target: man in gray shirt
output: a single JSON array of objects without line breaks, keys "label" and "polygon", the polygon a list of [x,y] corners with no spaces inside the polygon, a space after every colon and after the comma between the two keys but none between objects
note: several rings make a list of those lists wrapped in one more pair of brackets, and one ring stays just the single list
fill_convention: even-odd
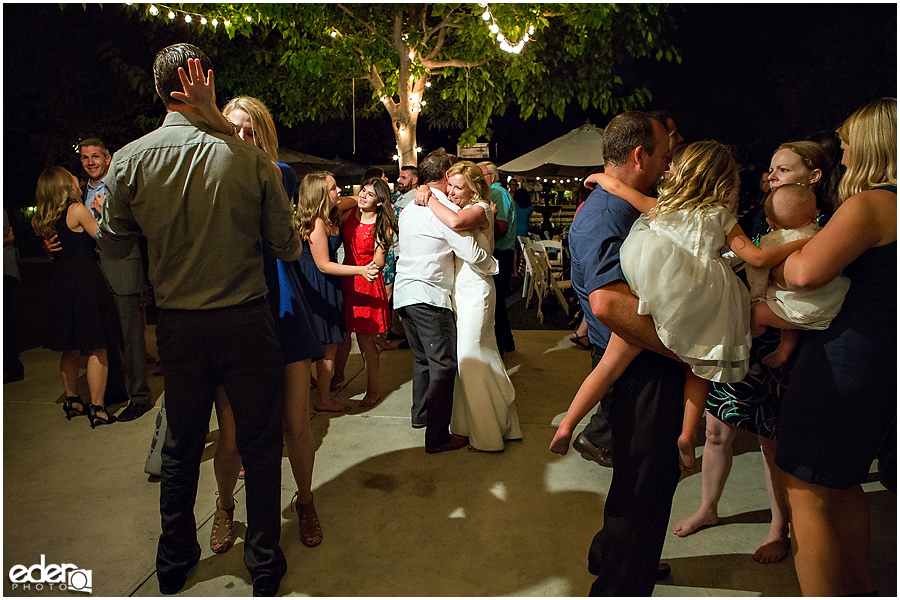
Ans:
[{"label": "man in gray shirt", "polygon": [[[162,527],[157,556],[157,576],[161,593],[175,594],[185,585],[187,572],[200,560],[194,511],[199,472],[216,386],[223,385],[234,412],[238,444],[246,474],[247,530],[243,559],[252,577],[254,595],[276,595],[287,565],[279,545],[280,530],[283,381],[283,358],[266,296],[262,244],[279,260],[297,260],[302,247],[293,230],[291,208],[279,177],[265,153],[233,136],[217,132],[210,122],[225,123],[216,109],[214,92],[204,76],[212,67],[205,54],[190,44],[177,44],[159,51],[153,66],[156,87],[168,110],[162,127],[119,150],[113,158],[106,184],[106,199],[96,241],[107,256],[125,258],[141,233],[148,239],[149,275],[161,310],[156,334],[164,374],[168,430],[162,450],[160,505]],[[191,100],[206,92],[206,111]]]}]

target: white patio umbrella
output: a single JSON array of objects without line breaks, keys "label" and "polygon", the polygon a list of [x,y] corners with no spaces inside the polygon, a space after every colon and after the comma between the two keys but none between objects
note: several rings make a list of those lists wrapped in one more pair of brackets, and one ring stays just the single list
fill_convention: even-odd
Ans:
[{"label": "white patio umbrella", "polygon": [[527,176],[583,176],[603,165],[602,148],[603,130],[587,122],[586,124],[540,147],[498,167],[500,171],[521,174]]}]

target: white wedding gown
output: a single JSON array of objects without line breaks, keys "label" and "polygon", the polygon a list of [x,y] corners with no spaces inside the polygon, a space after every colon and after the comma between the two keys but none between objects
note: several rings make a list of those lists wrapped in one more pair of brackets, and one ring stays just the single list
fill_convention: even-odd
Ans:
[{"label": "white wedding gown", "polygon": [[[480,451],[499,451],[504,449],[504,440],[522,439],[515,403],[515,391],[498,350],[494,330],[494,321],[496,294],[493,278],[477,275],[458,257],[452,298],[457,327],[457,347],[458,373],[454,391],[451,432],[469,437],[469,445]],[[490,207],[485,203],[478,203],[486,212],[489,222],[490,240],[479,229],[474,232],[475,241],[490,254],[493,250],[493,217]]]}]

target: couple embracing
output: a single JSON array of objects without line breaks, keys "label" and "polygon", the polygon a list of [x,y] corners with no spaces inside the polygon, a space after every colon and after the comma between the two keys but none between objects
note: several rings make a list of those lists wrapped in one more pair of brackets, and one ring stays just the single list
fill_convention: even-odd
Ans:
[{"label": "couple embracing", "polygon": [[471,450],[503,451],[505,439],[520,439],[521,435],[514,401],[515,393],[498,351],[494,330],[494,316],[496,297],[492,276],[498,272],[498,263],[491,255],[493,248],[493,215],[489,203],[489,189],[479,167],[466,161],[452,165],[452,156],[437,151],[426,157],[419,166],[420,179],[428,186],[430,194],[423,204],[410,204],[401,213],[399,225],[399,243],[403,250],[398,261],[394,293],[395,306],[399,309],[414,357],[412,423],[415,428],[425,427],[425,448],[428,454],[456,450],[468,445]]}]

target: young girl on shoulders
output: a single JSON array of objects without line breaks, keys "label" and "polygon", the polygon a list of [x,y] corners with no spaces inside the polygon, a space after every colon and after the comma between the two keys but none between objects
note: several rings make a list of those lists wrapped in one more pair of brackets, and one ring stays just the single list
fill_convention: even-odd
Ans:
[{"label": "young girl on shoulders", "polygon": [[[655,202],[615,178],[602,174],[592,175],[607,192],[618,195],[647,215],[638,219],[620,250],[621,267],[629,285],[639,300],[638,313],[652,315],[661,342],[687,365],[684,426],[678,444],[682,469],[693,469],[696,431],[706,402],[709,381],[740,382],[747,372],[750,345],[749,300],[747,289],[720,254],[725,245],[751,266],[772,267],[807,243],[808,239],[760,249],[749,240],[731,213],[739,191],[738,166],[728,149],[714,140],[691,143],[681,154],[670,175],[660,187],[660,197]],[[601,361],[583,383],[559,427],[549,449],[565,455],[574,428],[596,404],[641,350],[613,334]]]},{"label": "young girl on shoulders", "polygon": [[397,227],[396,219],[390,200],[390,188],[381,177],[372,177],[363,182],[358,198],[356,210],[350,210],[342,229],[345,252],[344,266],[365,266],[368,271],[370,265],[378,269],[375,279],[353,277],[343,279],[344,310],[347,332],[356,334],[357,340],[364,362],[367,378],[367,391],[359,406],[371,407],[381,400],[379,388],[379,358],[376,343],[376,336],[387,331],[390,325],[390,310],[384,281],[381,273]]}]

